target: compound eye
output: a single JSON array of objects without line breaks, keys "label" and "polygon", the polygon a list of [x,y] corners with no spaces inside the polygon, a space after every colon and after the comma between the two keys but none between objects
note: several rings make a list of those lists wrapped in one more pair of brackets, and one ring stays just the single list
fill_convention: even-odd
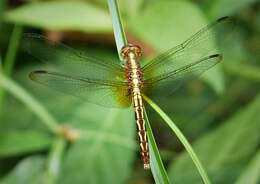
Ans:
[{"label": "compound eye", "polygon": [[140,57],[142,53],[141,48],[137,45],[129,44],[125,46],[121,49],[121,54],[123,58],[127,58],[128,57],[130,52],[134,53],[136,57]]}]

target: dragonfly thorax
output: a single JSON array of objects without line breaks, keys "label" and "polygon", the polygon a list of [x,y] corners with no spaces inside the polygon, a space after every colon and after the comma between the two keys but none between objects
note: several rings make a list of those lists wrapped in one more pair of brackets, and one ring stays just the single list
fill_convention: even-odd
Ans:
[{"label": "dragonfly thorax", "polygon": [[121,52],[124,59],[126,63],[125,64],[125,68],[126,78],[128,82],[129,88],[130,90],[131,88],[132,93],[137,92],[139,91],[140,94],[143,83],[143,76],[141,68],[139,63],[139,59],[141,55],[141,48],[138,46],[132,45],[128,45],[124,47],[123,48]]}]

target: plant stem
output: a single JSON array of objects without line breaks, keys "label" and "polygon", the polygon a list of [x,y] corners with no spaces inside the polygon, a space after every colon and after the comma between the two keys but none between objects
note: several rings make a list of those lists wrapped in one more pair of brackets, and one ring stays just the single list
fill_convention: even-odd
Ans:
[{"label": "plant stem", "polygon": [[60,172],[61,167],[61,163],[62,157],[64,153],[64,150],[66,146],[66,141],[61,137],[57,137],[53,144],[52,148],[51,148],[47,163],[47,166],[46,177],[45,177],[47,181],[46,183],[53,184],[55,184],[58,176]]},{"label": "plant stem", "polygon": [[23,27],[19,25],[14,25],[14,26],[9,43],[6,56],[5,57],[4,64],[3,68],[6,75],[10,76],[11,72],[12,72],[16,57],[19,44],[21,36],[23,31]]},{"label": "plant stem", "polygon": [[54,133],[59,133],[60,127],[59,129],[59,125],[57,122],[45,108],[34,98],[24,89],[17,84],[13,81],[9,79],[1,72],[0,73],[0,87],[2,87],[14,96],[20,100],[27,106],[28,106],[31,111],[32,111],[38,116],[42,123],[43,123]]},{"label": "plant stem", "polygon": [[127,43],[127,39],[124,31],[123,26],[120,15],[119,10],[118,4],[117,0],[108,0],[108,2],[111,18],[112,16],[112,21],[114,33],[117,49],[120,60],[122,61],[121,55],[121,51],[122,47],[126,45]]},{"label": "plant stem", "polygon": [[144,95],[143,96],[143,97],[148,104],[155,110],[168,125],[175,133],[178,138],[181,142],[187,151],[189,155],[193,161],[199,172],[205,184],[209,184],[211,183],[204,168],[201,163],[199,159],[192,148],[192,147],[185,137],[179,129],[171,119],[161,110],[157,104],[156,104],[150,99]]},{"label": "plant stem", "polygon": [[[6,56],[4,62],[3,66],[2,67],[2,72],[3,72],[8,76],[10,76],[12,72],[14,65],[17,53],[19,42],[22,33],[23,27],[19,25],[14,25],[14,26],[9,43]],[[0,112],[4,103],[4,99],[5,93],[3,89],[0,89]]]}]

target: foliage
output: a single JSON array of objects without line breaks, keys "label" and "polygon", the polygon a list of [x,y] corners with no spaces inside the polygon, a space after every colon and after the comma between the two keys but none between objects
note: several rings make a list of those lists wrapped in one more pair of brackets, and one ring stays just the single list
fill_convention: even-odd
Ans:
[{"label": "foliage", "polygon": [[[25,32],[42,32],[48,35],[55,33],[60,38],[64,38],[77,49],[85,50],[99,58],[119,59],[115,48],[111,49],[112,34],[112,26],[106,0],[55,1],[28,1],[18,6],[6,0],[0,2],[0,53],[4,68],[9,65],[8,72],[0,71],[0,95],[5,89],[8,94],[0,97],[0,125],[0,183],[6,184],[27,183],[149,183],[153,181],[150,175],[142,169],[138,151],[133,113],[131,109],[122,110],[102,108],[50,90],[31,82],[28,78],[28,73],[34,69],[43,67],[20,49],[16,53],[16,47],[19,42],[19,34],[12,35],[13,25],[17,28],[24,27]],[[170,97],[156,101],[175,122],[192,145],[213,183],[227,184],[232,183],[242,184],[243,183],[256,184],[260,182],[259,167],[259,141],[260,119],[258,111],[260,103],[259,90],[260,74],[259,70],[260,30],[260,3],[254,0],[216,0],[212,1],[196,0],[162,1],[128,0],[119,2],[128,39],[145,47],[145,60],[179,43],[211,21],[221,16],[232,15],[237,19],[237,25],[226,50],[223,51],[226,56],[222,64],[205,74],[202,80],[195,80],[184,86]],[[147,106],[147,112],[156,142],[171,183],[202,183],[197,170],[186,152],[169,129],[156,114]],[[90,40],[88,46],[82,45]],[[9,46],[12,42],[15,46]]]}]

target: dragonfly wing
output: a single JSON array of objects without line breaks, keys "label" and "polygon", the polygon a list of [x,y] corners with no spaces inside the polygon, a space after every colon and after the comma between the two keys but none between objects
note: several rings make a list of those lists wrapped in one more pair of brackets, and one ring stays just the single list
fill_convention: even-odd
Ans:
[{"label": "dragonfly wing", "polygon": [[84,52],[80,52],[64,44],[57,42],[53,42],[42,36],[37,34],[29,34],[24,34],[23,48],[30,54],[44,63],[46,63],[48,68],[49,66],[53,72],[54,71],[61,73],[65,73],[68,75],[73,75],[79,78],[85,78],[83,77],[100,80],[105,80],[119,78],[124,78],[124,73],[119,61],[114,61],[104,60],[98,59]]},{"label": "dragonfly wing", "polygon": [[202,58],[207,57],[211,55],[218,54],[219,52],[218,48],[215,43],[216,43],[214,39],[216,38],[217,34],[221,34],[221,38],[224,39],[226,34],[231,32],[226,30],[226,28],[233,28],[234,23],[231,18],[227,17],[223,17],[203,28],[187,40],[181,44],[169,50],[155,58],[149,62],[142,68],[146,79],[153,78],[160,76],[165,73],[169,73],[177,69],[198,61]]},{"label": "dragonfly wing", "polygon": [[222,57],[222,56],[218,54],[213,54],[215,55],[208,56],[201,59],[197,61],[187,65],[162,74],[162,75],[154,77],[147,79],[144,80],[144,85],[145,87],[144,92],[149,95],[158,95],[162,96],[170,94],[177,88],[182,84],[186,82],[194,79],[201,75],[201,74],[221,61]]},{"label": "dragonfly wing", "polygon": [[33,56],[46,64],[49,69],[46,71],[41,70],[39,71],[35,71],[30,74],[30,78],[35,81],[55,89],[64,93],[70,94],[85,99],[90,102],[101,105],[111,107],[127,107],[132,102],[129,99],[127,86],[124,81],[124,72],[123,68],[120,64],[120,62],[103,61],[92,56],[87,53],[80,52],[64,44],[57,42],[53,42],[42,36],[37,34],[24,34],[23,48]]},{"label": "dragonfly wing", "polygon": [[57,73],[43,70],[39,70],[30,73],[30,77],[32,80],[64,93],[79,97],[93,103],[107,107],[128,107],[131,103],[131,97],[128,92],[127,83],[119,82],[103,81],[84,78],[80,78],[73,76],[69,76],[66,74]]}]

